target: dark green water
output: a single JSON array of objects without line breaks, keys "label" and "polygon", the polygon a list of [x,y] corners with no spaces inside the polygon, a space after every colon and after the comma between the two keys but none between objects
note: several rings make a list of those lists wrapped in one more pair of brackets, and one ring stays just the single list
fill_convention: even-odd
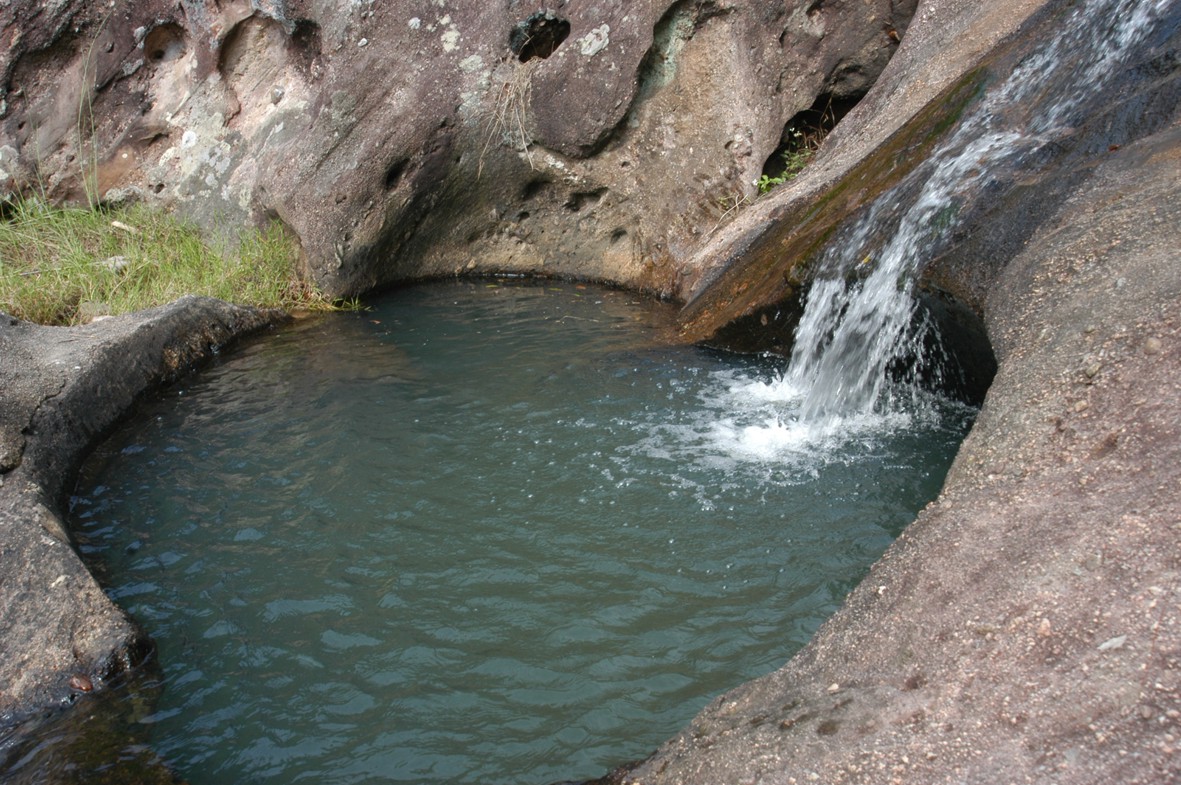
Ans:
[{"label": "dark green water", "polygon": [[295,326],[235,352],[155,402],[99,450],[85,469],[74,504],[74,529],[82,550],[110,592],[158,641],[165,681],[159,705],[141,718],[156,751],[192,783],[538,783],[592,777],[652,751],[718,692],[777,667],[801,646],[918,509],[935,495],[972,413],[937,400],[921,410],[809,428],[791,418],[795,393],[775,381],[783,365],[666,344],[669,309],[628,294],[582,287],[462,283],[408,289],[383,298],[366,313],[338,315]]}]

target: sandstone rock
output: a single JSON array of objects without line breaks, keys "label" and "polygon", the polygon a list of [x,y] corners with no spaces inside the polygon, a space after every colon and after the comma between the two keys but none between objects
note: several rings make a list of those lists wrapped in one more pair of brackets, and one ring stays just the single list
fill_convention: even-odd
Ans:
[{"label": "sandstone rock", "polygon": [[80,561],[61,517],[59,502],[65,495],[77,464],[91,443],[127,411],[142,392],[179,375],[209,355],[211,349],[272,322],[278,315],[231,306],[208,298],[188,297],[166,307],[74,328],[39,327],[0,314],[0,468],[0,576],[0,615],[5,633],[0,637],[0,726],[49,706],[73,702],[79,694],[100,689],[143,661],[152,648],[145,636],[108,598]]},{"label": "sandstone rock", "polygon": [[[748,196],[792,117],[823,94],[841,98],[863,94],[887,62],[914,11],[914,0],[844,3],[672,0],[569,0],[547,9],[463,0],[426,8],[402,3],[222,2],[138,0],[110,10],[74,0],[59,0],[51,10],[31,0],[15,0],[0,7],[0,33],[11,45],[0,54],[0,145],[13,151],[0,157],[1,189],[32,182],[57,197],[142,195],[229,234],[244,224],[279,219],[300,239],[310,275],[331,295],[349,295],[402,278],[456,273],[471,258],[476,271],[527,271],[607,279],[669,295],[678,289],[689,256],[726,210],[720,203]],[[512,37],[537,12],[569,31],[523,63]]]}]

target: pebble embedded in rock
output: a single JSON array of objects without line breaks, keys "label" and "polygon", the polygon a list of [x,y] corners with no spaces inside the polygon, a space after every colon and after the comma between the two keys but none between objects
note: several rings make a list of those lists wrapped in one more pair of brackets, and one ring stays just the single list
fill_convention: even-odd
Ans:
[{"label": "pebble embedded in rock", "polygon": [[1110,639],[1099,645],[1099,651],[1110,651],[1117,650],[1123,647],[1127,640],[1127,635],[1122,635]]}]

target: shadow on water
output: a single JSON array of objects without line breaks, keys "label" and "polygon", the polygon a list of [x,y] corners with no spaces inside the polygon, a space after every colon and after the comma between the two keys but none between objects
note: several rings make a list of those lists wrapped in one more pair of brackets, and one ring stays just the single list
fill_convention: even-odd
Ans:
[{"label": "shadow on water", "polygon": [[152,660],[136,673],[101,693],[79,696],[67,710],[51,711],[10,730],[8,737],[0,736],[0,780],[7,785],[182,785],[185,781],[154,751],[150,741],[150,723],[162,689],[158,665]]}]

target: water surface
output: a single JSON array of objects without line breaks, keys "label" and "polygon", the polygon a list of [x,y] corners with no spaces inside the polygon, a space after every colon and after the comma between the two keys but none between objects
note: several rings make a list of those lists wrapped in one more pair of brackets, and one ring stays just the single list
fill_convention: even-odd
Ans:
[{"label": "water surface", "polygon": [[568,285],[509,285],[482,282],[419,286],[391,294],[366,311],[303,322],[222,358],[213,367],[162,396],[100,449],[84,471],[74,506],[74,527],[82,550],[110,592],[158,640],[164,675],[160,704],[141,718],[156,750],[192,783],[539,783],[591,777],[650,752],[718,692],[781,665],[808,638],[917,510],[935,495],[972,413],[945,401],[811,428],[794,418],[795,394],[781,383],[782,360],[735,357],[667,343],[670,309],[615,291]]}]

